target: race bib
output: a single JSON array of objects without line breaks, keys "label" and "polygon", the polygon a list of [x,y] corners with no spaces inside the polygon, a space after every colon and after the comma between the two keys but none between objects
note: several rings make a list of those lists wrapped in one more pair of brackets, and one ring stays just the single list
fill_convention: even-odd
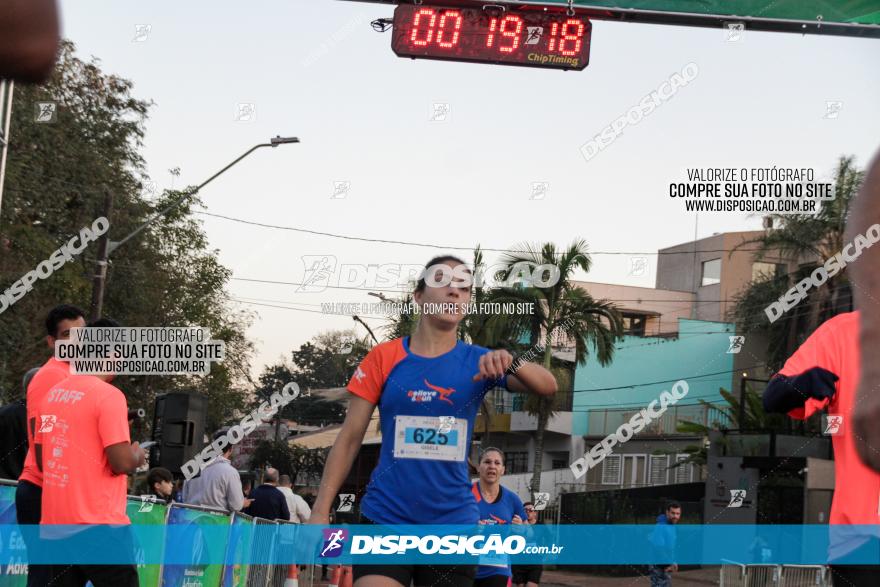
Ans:
[{"label": "race bib", "polygon": [[510,562],[508,555],[492,553],[493,554],[484,554],[479,556],[478,563],[479,566],[499,567],[508,567]]},{"label": "race bib", "polygon": [[406,458],[461,462],[465,460],[467,432],[467,419],[456,419],[450,423],[450,418],[443,417],[415,416],[397,415],[395,419],[395,429],[393,455],[397,458]]}]

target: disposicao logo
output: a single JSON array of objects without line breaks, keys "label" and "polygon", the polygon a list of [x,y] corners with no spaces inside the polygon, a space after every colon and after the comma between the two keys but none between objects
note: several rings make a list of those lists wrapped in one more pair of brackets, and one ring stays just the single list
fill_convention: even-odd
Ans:
[{"label": "disposicao logo", "polygon": [[344,544],[348,537],[348,531],[343,529],[323,529],[324,540],[321,552],[319,556],[326,558],[332,558],[340,556],[344,549]]}]

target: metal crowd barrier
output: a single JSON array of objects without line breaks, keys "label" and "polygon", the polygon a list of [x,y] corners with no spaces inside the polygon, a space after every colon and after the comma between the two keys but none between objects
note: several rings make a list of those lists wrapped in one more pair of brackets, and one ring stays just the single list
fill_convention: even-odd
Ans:
[{"label": "metal crowd barrier", "polygon": [[746,565],[730,561],[723,561],[720,570],[720,587],[832,587],[830,576],[827,567],[820,565]]},{"label": "metal crowd barrier", "polygon": [[831,581],[830,574],[827,567],[820,565],[784,565],[781,576],[780,587],[831,587]]}]

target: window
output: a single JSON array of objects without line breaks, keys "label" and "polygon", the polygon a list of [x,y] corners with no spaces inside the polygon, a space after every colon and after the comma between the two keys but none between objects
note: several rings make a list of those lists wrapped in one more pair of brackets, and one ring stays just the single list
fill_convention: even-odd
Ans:
[{"label": "window", "polygon": [[644,337],[646,329],[646,316],[637,314],[627,314],[625,313],[621,315],[623,323],[624,334]]},{"label": "window", "polygon": [[720,283],[721,273],[721,259],[715,259],[713,260],[702,262],[702,271],[701,286],[706,286]]},{"label": "window", "polygon": [[[673,482],[677,484],[680,483],[689,483],[692,479],[693,466],[690,464],[685,465],[681,465],[673,469],[674,473],[674,478]],[[676,454],[676,461],[677,463],[688,460],[689,455],[685,454]]]},{"label": "window", "polygon": [[506,452],[506,456],[505,473],[512,474],[523,473],[528,472],[528,451],[521,451],[519,452]]},{"label": "window", "polygon": [[668,455],[651,455],[649,465],[650,469],[649,474],[649,481],[650,485],[664,485],[668,483]]},{"label": "window", "polygon": [[601,483],[604,485],[620,485],[622,481],[621,455],[608,455],[602,462],[603,466],[602,471],[602,478]]},{"label": "window", "polygon": [[565,469],[569,468],[570,459],[568,455],[570,453],[563,453],[563,454],[552,457],[552,461],[551,469]]},{"label": "window", "polygon": [[781,264],[762,262],[756,262],[752,264],[752,280],[756,281],[776,277],[783,273],[785,269],[785,266]]}]

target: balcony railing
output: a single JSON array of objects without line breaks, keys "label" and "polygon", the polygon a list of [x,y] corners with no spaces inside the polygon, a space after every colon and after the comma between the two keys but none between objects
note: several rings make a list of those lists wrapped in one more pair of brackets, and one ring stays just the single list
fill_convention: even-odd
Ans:
[{"label": "balcony railing", "polygon": [[[659,418],[650,422],[640,434],[645,435],[657,435],[680,434],[677,429],[678,423],[685,420],[699,423],[710,428],[725,426],[729,427],[731,422],[722,410],[713,406],[695,405],[687,406],[670,406],[664,414]],[[605,436],[616,431],[619,426],[624,423],[646,406],[624,408],[588,410],[588,436]]]}]

